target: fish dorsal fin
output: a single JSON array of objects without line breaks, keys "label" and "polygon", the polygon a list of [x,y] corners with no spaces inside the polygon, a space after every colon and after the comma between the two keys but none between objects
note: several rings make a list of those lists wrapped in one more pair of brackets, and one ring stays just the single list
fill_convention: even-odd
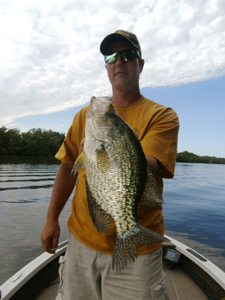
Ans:
[{"label": "fish dorsal fin", "polygon": [[151,172],[149,166],[147,166],[147,178],[145,188],[139,203],[143,205],[146,205],[153,206],[159,203],[162,203],[163,201],[162,196],[160,192],[154,176]]},{"label": "fish dorsal fin", "polygon": [[85,153],[83,150],[77,158],[74,164],[72,171],[72,173],[76,174],[79,170],[85,167]]},{"label": "fish dorsal fin", "polygon": [[99,232],[105,233],[109,231],[111,224],[111,216],[102,209],[99,204],[98,205],[90,190],[87,180],[86,181],[86,190],[88,203],[90,215],[95,226]]},{"label": "fish dorsal fin", "polygon": [[105,173],[109,171],[110,167],[110,160],[107,152],[104,147],[104,145],[102,145],[102,148],[96,150],[96,154],[97,166],[99,170]]}]

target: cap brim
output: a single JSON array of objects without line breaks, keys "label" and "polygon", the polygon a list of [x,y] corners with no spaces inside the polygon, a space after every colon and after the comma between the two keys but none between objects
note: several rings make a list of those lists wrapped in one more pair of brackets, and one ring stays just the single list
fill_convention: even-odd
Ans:
[{"label": "cap brim", "polygon": [[130,40],[123,36],[117,33],[113,33],[109,35],[104,38],[100,46],[100,50],[103,55],[106,55],[110,44],[115,41],[118,40],[124,40],[128,42],[132,45],[133,45],[130,41]]}]

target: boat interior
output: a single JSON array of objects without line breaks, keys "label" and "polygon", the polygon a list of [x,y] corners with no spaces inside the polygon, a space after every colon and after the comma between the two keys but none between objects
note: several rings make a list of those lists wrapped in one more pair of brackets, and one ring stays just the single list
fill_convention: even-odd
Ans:
[{"label": "boat interior", "polygon": [[[178,266],[172,270],[168,268],[165,262],[164,266],[164,270],[167,276],[167,289],[170,299],[171,300],[207,300],[209,299],[198,285],[192,280],[188,274],[183,271],[183,269]],[[56,279],[52,281],[50,285],[43,290],[43,292],[34,300],[52,300],[56,298],[58,290],[59,280],[57,277]]]},{"label": "boat interior", "polygon": [[[185,245],[171,238],[163,246],[163,267],[167,277],[167,290],[171,300],[225,300],[225,273],[201,255]],[[59,256],[65,254],[67,241],[62,244],[62,248],[57,250],[57,253],[53,256],[46,253],[43,254],[19,272],[3,286],[1,300],[55,300],[58,291],[59,281],[58,274],[59,262]],[[15,285],[14,290],[11,285]]]}]

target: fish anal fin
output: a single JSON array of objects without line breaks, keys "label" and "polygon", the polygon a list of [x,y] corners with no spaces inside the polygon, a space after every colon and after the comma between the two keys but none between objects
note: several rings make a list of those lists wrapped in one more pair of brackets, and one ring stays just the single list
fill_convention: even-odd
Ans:
[{"label": "fish anal fin", "polygon": [[99,232],[105,233],[109,231],[111,224],[111,215],[110,215],[104,211],[96,201],[91,192],[89,188],[87,180],[86,181],[86,190],[88,203],[90,216],[91,216],[93,223]]},{"label": "fish anal fin", "polygon": [[79,170],[85,167],[85,153],[83,150],[77,158],[74,164],[72,169],[72,173],[76,174]]},{"label": "fish anal fin", "polygon": [[163,201],[162,196],[160,192],[154,176],[151,172],[149,167],[147,167],[147,178],[145,188],[141,198],[139,202],[140,204],[145,205],[153,206],[159,203],[162,203]]}]

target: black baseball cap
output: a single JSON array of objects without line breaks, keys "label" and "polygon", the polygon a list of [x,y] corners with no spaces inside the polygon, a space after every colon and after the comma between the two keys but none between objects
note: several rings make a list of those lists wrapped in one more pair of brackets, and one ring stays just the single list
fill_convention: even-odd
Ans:
[{"label": "black baseball cap", "polygon": [[117,40],[123,40],[127,41],[132,44],[135,48],[135,49],[139,51],[141,57],[141,48],[138,40],[135,34],[131,32],[123,30],[118,30],[113,33],[106,36],[103,40],[100,45],[100,52],[104,55],[108,54],[107,53],[108,48],[111,43]]}]

